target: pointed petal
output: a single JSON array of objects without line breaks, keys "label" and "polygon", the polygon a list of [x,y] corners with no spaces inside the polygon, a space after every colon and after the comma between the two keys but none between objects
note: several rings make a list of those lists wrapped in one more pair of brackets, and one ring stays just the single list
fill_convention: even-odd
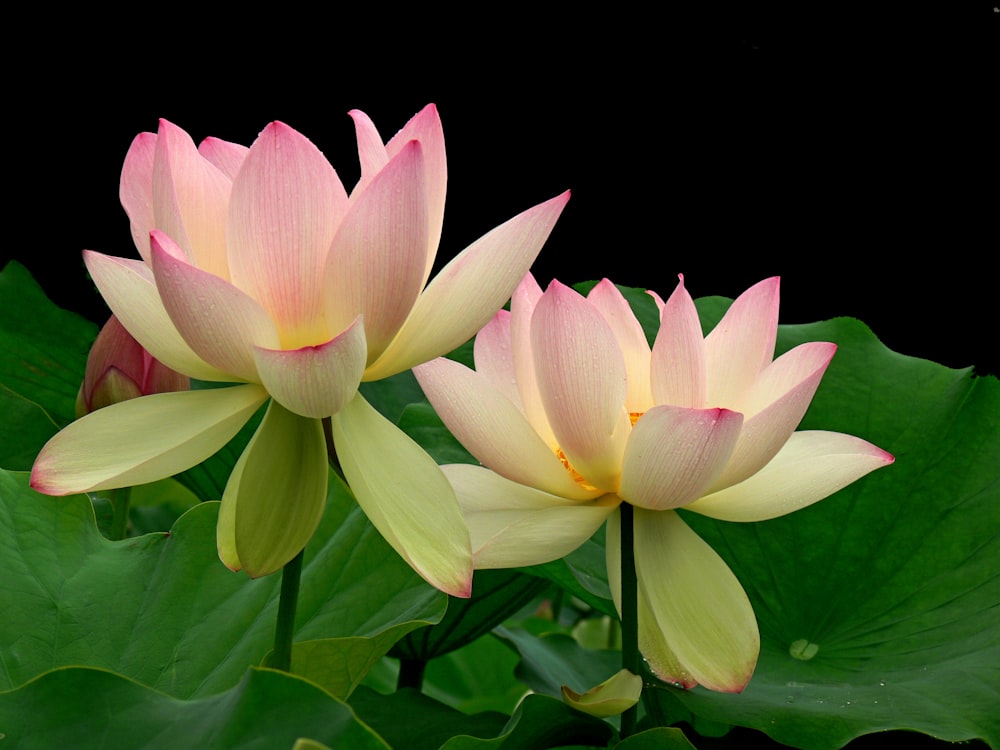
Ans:
[{"label": "pointed petal", "polygon": [[737,404],[756,379],[758,374],[772,361],[777,331],[779,296],[779,278],[773,277],[756,284],[738,297],[714,329],[704,340],[707,369],[707,404],[737,408]]},{"label": "pointed petal", "polygon": [[348,326],[359,314],[363,314],[370,361],[377,359],[407,318],[422,288],[422,277],[428,251],[427,234],[426,180],[420,144],[413,142],[384,167],[360,195],[355,194],[350,207],[334,238],[325,267],[326,316],[331,330],[338,331]]},{"label": "pointed petal", "polygon": [[274,350],[259,348],[254,350],[255,362],[263,384],[274,398],[297,415],[319,419],[335,414],[352,398],[357,390],[364,367],[367,353],[365,331],[359,316],[344,332],[320,346],[309,346],[296,350]]},{"label": "pointed petal", "polygon": [[792,434],[802,418],[836,349],[834,344],[823,342],[813,342],[803,344],[788,352],[766,368],[743,400],[749,408],[759,410],[746,415],[743,429],[728,466],[712,487],[712,491],[743,481],[767,464],[778,452]]},{"label": "pointed petal", "polygon": [[155,226],[153,202],[153,165],[156,148],[157,134],[145,132],[135,136],[126,155],[120,179],[119,198],[130,220],[130,228],[134,243],[141,257],[148,262],[149,258],[149,233]]},{"label": "pointed petal", "polygon": [[794,433],[781,450],[765,467],[744,481],[704,497],[689,505],[686,509],[725,521],[758,521],[778,517],[807,506],[832,494],[874,470],[890,464],[895,460],[892,455],[859,438],[841,433],[821,431],[803,431]]},{"label": "pointed petal", "polygon": [[519,567],[544,563],[567,555],[591,537],[620,503],[619,497],[609,493],[589,502],[578,502],[511,481],[483,467],[465,464],[454,464],[441,467],[454,489],[469,529],[476,569]]},{"label": "pointed petal", "polygon": [[538,254],[569,197],[568,192],[522,213],[491,231],[469,246],[444,267],[418,299],[409,317],[382,356],[368,368],[364,380],[378,380],[449,352],[472,337],[503,305]]},{"label": "pointed petal", "polygon": [[416,140],[420,142],[423,155],[427,186],[426,195],[428,222],[428,244],[429,250],[421,288],[425,285],[433,266],[441,236],[445,206],[447,179],[447,165],[443,129],[437,109],[434,104],[429,104],[408,121],[404,126],[386,145],[386,150],[390,159],[401,151],[409,141]]},{"label": "pointed petal", "polygon": [[226,382],[234,380],[233,375],[222,371],[206,362],[194,352],[176,329],[160,298],[151,270],[144,262],[104,255],[91,251],[84,251],[84,261],[102,296],[115,315],[137,341],[153,356],[169,367],[188,376],[204,380]]},{"label": "pointed petal", "polygon": [[746,686],[756,665],[760,645],[757,624],[751,605],[741,585],[724,561],[672,511],[658,512],[636,508],[635,513],[635,556],[640,592],[656,622],[655,628],[640,623],[640,649],[655,672],[662,675],[663,666],[658,661],[658,644],[665,641],[671,653],[697,682],[710,689],[725,692],[739,692]]},{"label": "pointed petal", "polygon": [[632,673],[626,669],[622,669],[607,680],[581,694],[564,685],[560,688],[564,702],[576,709],[593,716],[603,718],[620,714],[638,703],[643,689],[643,681],[641,677]]},{"label": "pointed petal", "polygon": [[469,534],[451,486],[435,462],[409,437],[377,412],[358,393],[350,403],[333,416],[332,423],[335,444],[344,473],[359,504],[373,524],[387,541],[413,569],[432,585],[454,596],[467,597],[471,595],[472,573],[472,557]]},{"label": "pointed petal", "polygon": [[233,437],[267,398],[266,392],[256,384],[224,388],[156,394],[119,403],[94,412],[72,423],[53,437],[41,451],[32,469],[32,487],[45,494],[58,495],[141,484],[164,478],[185,470],[209,457]]},{"label": "pointed petal", "polygon": [[519,409],[481,375],[452,360],[439,358],[414,369],[414,373],[432,406],[452,433],[481,463],[512,481],[563,497],[588,500],[600,495],[600,491],[586,489],[573,479],[561,461],[536,434]]},{"label": "pointed petal", "polygon": [[259,381],[253,353],[254,346],[274,348],[279,345],[278,333],[266,312],[256,301],[222,278],[189,264],[171,238],[155,230],[151,235],[152,266],[158,292],[163,305],[181,336],[202,359],[221,370],[251,382]]},{"label": "pointed petal", "polygon": [[562,450],[572,466],[594,487],[608,491],[617,491],[622,458],[632,425],[625,407],[627,378],[624,359],[612,330],[598,310],[572,289],[554,280],[536,306],[532,320],[531,338],[537,379],[546,414]]},{"label": "pointed petal", "polygon": [[172,237],[184,250],[193,264],[224,279],[230,278],[226,255],[226,228],[231,181],[212,164],[201,156],[187,132],[161,119],[156,142],[156,150],[152,173],[155,227]]},{"label": "pointed petal", "polygon": [[664,510],[682,506],[698,498],[723,470],[739,437],[743,419],[741,414],[724,409],[689,409],[672,406],[658,406],[647,412],[635,424],[624,453],[620,494],[623,499],[637,506],[654,510]]},{"label": "pointed petal", "polygon": [[317,528],[325,507],[329,469],[321,420],[299,417],[272,400],[260,425],[235,466],[223,494],[217,530],[217,537],[220,559],[233,570],[244,569],[252,579],[278,571],[304,548]]},{"label": "pointed petal", "polygon": [[587,300],[599,310],[612,329],[623,354],[627,372],[628,394],[626,400],[626,407],[630,413],[643,413],[653,405],[650,381],[650,347],[642,328],[625,298],[613,283],[604,278],[588,293]]},{"label": "pointed petal", "polygon": [[282,347],[292,349],[327,340],[330,332],[323,323],[325,303],[323,270],[333,237],[348,205],[346,193],[331,165],[312,143],[287,125],[276,122],[267,126],[250,149],[233,183],[229,217],[228,257],[233,283],[261,303],[274,320],[282,338]]},{"label": "pointed petal", "polygon": [[361,193],[390,160],[382,139],[374,123],[367,114],[359,110],[352,110],[348,113],[354,123],[359,155],[361,174],[359,181],[352,190],[352,195]]},{"label": "pointed petal", "polygon": [[693,301],[683,284],[683,275],[680,282],[665,304],[660,302],[661,313],[660,326],[652,349],[651,366],[652,391],[655,402],[659,404],[670,404],[693,408],[703,408],[707,405],[706,398],[707,379],[704,340],[698,314]]},{"label": "pointed petal", "polygon": [[202,141],[198,148],[199,154],[223,173],[230,181],[234,179],[249,151],[248,147],[213,137],[209,137]]}]

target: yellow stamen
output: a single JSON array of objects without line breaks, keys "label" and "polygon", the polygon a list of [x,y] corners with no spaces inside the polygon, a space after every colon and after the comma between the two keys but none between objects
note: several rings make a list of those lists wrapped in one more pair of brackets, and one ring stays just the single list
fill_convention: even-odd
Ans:
[{"label": "yellow stamen", "polygon": [[[597,490],[598,488],[590,484],[586,480],[571,464],[569,460],[561,449],[557,448],[555,452],[561,462],[570,474],[574,481],[583,488],[589,491]],[[630,412],[629,417],[633,427],[644,412]]]}]

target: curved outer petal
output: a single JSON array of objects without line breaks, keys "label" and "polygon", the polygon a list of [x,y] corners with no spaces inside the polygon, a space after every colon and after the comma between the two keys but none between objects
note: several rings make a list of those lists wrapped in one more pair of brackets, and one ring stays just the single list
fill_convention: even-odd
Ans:
[{"label": "curved outer petal", "polygon": [[660,326],[652,349],[651,368],[652,394],[656,403],[696,408],[703,408],[710,405],[706,401],[707,382],[704,339],[698,314],[693,301],[683,284],[683,275],[681,281],[666,302],[658,301],[660,308]]},{"label": "curved outer petal", "polygon": [[148,262],[149,258],[149,233],[155,226],[153,199],[153,164],[155,156],[157,135],[145,131],[134,138],[126,155],[120,179],[119,198],[130,220],[130,228],[134,243],[141,257]]},{"label": "curved outer petal", "polygon": [[248,147],[213,137],[208,137],[202,141],[198,148],[199,154],[221,171],[230,181],[234,179],[242,165],[249,151]]},{"label": "curved outer petal", "polygon": [[560,496],[577,500],[589,500],[604,493],[586,489],[574,480],[560,460],[537,435],[517,407],[481,375],[452,360],[439,358],[414,369],[414,373],[428,399],[449,430],[481,463],[510,480]]},{"label": "curved outer petal", "polygon": [[323,322],[325,314],[324,268],[331,242],[348,205],[346,193],[331,165],[312,143],[287,125],[276,122],[267,126],[252,146],[232,186],[228,224],[228,260],[233,283],[261,303],[276,323],[283,348],[292,349],[328,340],[330,332]]},{"label": "curved outer petal", "polygon": [[589,502],[577,502],[511,481],[483,467],[464,464],[454,464],[441,467],[455,491],[469,529],[476,569],[518,567],[544,563],[567,555],[591,537],[620,504],[620,498],[610,493]]},{"label": "curved outer petal", "polygon": [[428,227],[427,260],[420,287],[424,286],[431,272],[442,230],[447,180],[446,153],[442,126],[435,104],[429,104],[408,121],[404,127],[384,146],[375,126],[365,113],[355,110],[349,113],[355,122],[362,173],[360,181],[352,192],[352,198],[367,186],[378,172],[412,140],[419,141],[423,152],[427,186]]},{"label": "curved outer petal", "polygon": [[339,331],[347,327],[359,314],[363,315],[370,361],[377,359],[405,321],[422,289],[424,269],[428,252],[427,231],[426,181],[420,144],[412,142],[381,170],[360,195],[355,194],[330,248],[324,271],[327,321],[332,331]]},{"label": "curved outer petal", "polygon": [[770,363],[773,357],[777,331],[779,298],[779,278],[773,277],[758,283],[739,296],[716,326],[704,340],[707,369],[707,404],[740,410],[739,403],[743,396],[752,385],[761,371]]},{"label": "curved outer petal", "polygon": [[704,497],[688,505],[686,509],[726,521],[761,521],[784,515],[823,499],[872,471],[892,463],[894,459],[891,454],[859,438],[841,433],[821,431],[801,431],[793,434],[778,454],[762,469],[744,481]]},{"label": "curved outer petal", "polygon": [[617,491],[625,445],[631,430],[631,423],[625,405],[627,387],[625,361],[612,330],[599,311],[571,289],[554,280],[536,306],[532,319],[531,339],[539,388],[547,416],[562,450],[572,466],[594,487],[607,491]]},{"label": "curved outer petal", "polygon": [[635,424],[624,453],[620,494],[623,499],[634,505],[653,510],[666,510],[684,505],[698,498],[724,468],[740,435],[743,418],[741,414],[724,409],[690,409],[672,406],[658,406],[649,411]]},{"label": "curved outer petal", "polygon": [[638,703],[643,687],[643,679],[623,668],[613,676],[582,694],[578,693],[565,685],[560,688],[564,702],[576,709],[590,715],[602,718],[620,714]]},{"label": "curved outer petal", "polygon": [[150,354],[172,369],[189,376],[204,380],[227,382],[236,379],[230,374],[222,371],[204,361],[191,348],[176,329],[160,298],[151,270],[144,262],[104,255],[91,251],[84,251],[84,261],[102,296],[115,315],[132,335]]},{"label": "curved outer petal", "polygon": [[[639,628],[640,649],[654,672],[663,679],[689,685],[693,680],[710,689],[725,692],[739,692],[746,686],[756,665],[760,645],[759,634],[753,610],[741,585],[723,560],[672,511],[656,512],[636,508],[635,513],[635,556],[640,599]],[[620,549],[620,537],[616,543],[608,545],[609,565],[614,547]],[[620,531],[609,526],[609,536]]]},{"label": "curved outer petal", "polygon": [[628,394],[626,400],[626,407],[630,413],[643,413],[653,405],[650,381],[650,348],[644,333],[629,304],[614,284],[607,279],[603,279],[588,293],[587,300],[599,310],[612,329],[623,354],[627,372]]},{"label": "curved outer petal", "polygon": [[769,463],[793,433],[806,411],[836,349],[834,344],[823,342],[812,342],[798,346],[773,362],[762,374],[743,401],[753,408],[766,404],[760,411],[746,416],[741,434],[728,466],[712,487],[711,492],[742,481]]},{"label": "curved outer petal", "polygon": [[358,394],[331,419],[336,448],[344,473],[359,504],[388,543],[426,580],[434,586],[454,596],[467,597],[471,595],[473,565],[469,534],[451,486],[438,466],[413,440],[377,412]]},{"label": "curved outer petal", "polygon": [[152,172],[155,227],[170,235],[184,250],[193,264],[224,279],[229,279],[229,271],[226,255],[226,227],[231,181],[199,153],[189,135],[183,130],[165,120],[161,120],[156,142],[156,149]]},{"label": "curved outer petal", "polygon": [[375,380],[387,377],[444,354],[471,338],[503,305],[536,258],[570,196],[567,192],[524,212],[492,230],[464,250],[443,268],[417,300],[409,317],[382,356],[368,367],[364,380]]},{"label": "curved outer petal", "polygon": [[217,539],[220,559],[233,570],[244,569],[251,578],[270,574],[280,569],[304,548],[317,528],[325,508],[329,470],[325,440],[320,420],[301,417],[288,411],[272,400],[260,425],[233,469],[223,494],[217,528]]},{"label": "curved outer petal", "polygon": [[345,331],[330,341],[318,346],[309,346],[296,350],[278,351],[258,348],[253,351],[261,380],[270,394],[286,408],[298,415],[319,419],[332,415],[341,409],[356,393],[364,367],[367,351],[364,327],[359,316]]},{"label": "curved outer petal", "polygon": [[44,446],[33,466],[31,484],[37,490],[46,494],[59,495],[146,483],[176,474],[206,459],[232,438],[267,398],[265,390],[255,384],[225,388],[156,394],[119,403],[94,412],[64,428]]},{"label": "curved outer petal", "polygon": [[171,238],[155,230],[151,235],[152,267],[158,292],[163,305],[181,336],[202,359],[223,371],[252,382],[259,381],[253,354],[253,346],[276,348],[279,344],[278,333],[266,312],[256,301],[222,278],[189,264]]}]

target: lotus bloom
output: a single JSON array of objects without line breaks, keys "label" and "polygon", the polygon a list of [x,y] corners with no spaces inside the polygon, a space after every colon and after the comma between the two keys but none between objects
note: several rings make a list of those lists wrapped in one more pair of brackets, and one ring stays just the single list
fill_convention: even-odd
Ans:
[{"label": "lotus bloom", "polygon": [[436,108],[430,104],[385,144],[367,115],[353,111],[362,177],[349,195],[329,162],[309,140],[282,122],[268,124],[250,148],[210,138],[197,147],[184,131],[163,120],[157,134],[141,133],[130,147],[122,173],[120,194],[141,261],[85,252],[85,262],[104,299],[128,331],[161,362],[190,377],[233,386],[156,395],[117,404],[71,424],[46,445],[33,466],[32,486],[47,494],[64,494],[143,483],[177,473],[209,457],[234,435],[267,402],[262,422],[234,468],[223,494],[218,527],[218,549],[224,564],[258,577],[279,569],[304,547],[321,519],[327,490],[328,466],[322,419],[329,417],[340,462],[358,500],[385,539],[427,580],[448,593],[468,596],[472,572],[468,533],[448,484],[431,458],[372,408],[358,392],[359,382],[387,377],[446,352],[471,337],[505,301],[534,260],[569,197],[564,194],[528,210],[486,234],[453,259],[426,288],[441,232],[447,183],[444,138]]},{"label": "lotus bloom", "polygon": [[128,332],[113,315],[99,333],[89,353],[84,378],[77,397],[76,412],[78,417],[107,406],[144,395],[165,392],[189,390],[191,379],[168,368],[149,354]]},{"label": "lotus bloom", "polygon": [[694,305],[682,282],[660,310],[660,326],[652,349],[625,298],[607,279],[597,284],[586,298],[554,281],[544,293],[529,275],[515,293],[509,314],[501,310],[475,340],[475,371],[441,358],[414,369],[421,385],[445,424],[482,464],[444,466],[469,524],[477,568],[527,566],[562,557],[583,542],[608,518],[607,561],[612,594],[620,611],[620,502],[634,505],[634,552],[638,581],[639,648],[658,677],[688,687],[700,683],[714,690],[736,692],[748,683],[760,650],[755,616],[743,588],[721,558],[687,526],[674,509],[679,507],[731,522],[774,518],[811,504],[894,459],[888,453],[858,438],[834,432],[795,431],[836,348],[832,343],[804,343],[773,361],[778,315],[778,278],[764,280],[739,297],[709,336],[704,337]]}]

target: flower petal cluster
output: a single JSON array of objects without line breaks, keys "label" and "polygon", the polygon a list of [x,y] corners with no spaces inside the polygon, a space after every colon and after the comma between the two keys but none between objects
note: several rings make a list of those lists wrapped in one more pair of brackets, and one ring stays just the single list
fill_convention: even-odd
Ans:
[{"label": "flower petal cluster", "polygon": [[141,396],[156,393],[186,390],[190,389],[190,379],[165,366],[146,351],[128,332],[115,317],[111,316],[99,333],[89,353],[83,382],[78,393],[75,413],[78,418],[103,407]]},{"label": "flower petal cluster", "polygon": [[767,279],[742,294],[711,333],[704,337],[694,303],[681,282],[666,302],[653,295],[660,309],[660,325],[652,348],[624,296],[605,278],[585,297],[555,281],[543,292],[529,274],[514,292],[510,312],[500,311],[475,339],[475,371],[443,358],[415,368],[420,384],[447,427],[482,464],[444,466],[469,525],[477,568],[536,565],[568,554],[608,520],[607,561],[612,592],[620,609],[620,502],[634,505],[634,551],[638,580],[639,646],[655,674],[670,682],[725,691],[741,691],[753,673],[759,650],[759,635],[749,599],[724,561],[683,522],[676,507],[731,521],[755,521],[777,517],[816,502],[893,459],[891,455],[864,440],[837,432],[795,431],[835,351],[834,343],[804,343],[774,360],[779,298],[778,278]]},{"label": "flower petal cluster", "polygon": [[210,137],[197,147],[187,133],[170,123],[136,137],[124,162],[120,195],[141,261],[85,251],[85,262],[104,299],[128,331],[162,363],[193,378],[233,385],[137,399],[98,412],[68,426],[43,449],[33,469],[32,486],[47,494],[65,494],[146,482],[179,472],[207,458],[226,443],[267,402],[263,420],[235,468],[223,493],[218,530],[219,553],[226,565],[259,576],[275,571],[302,549],[319,523],[327,490],[327,454],[321,420],[328,416],[345,473],[360,503],[386,539],[432,584],[455,595],[468,595],[472,575],[468,533],[447,482],[429,457],[369,405],[358,392],[360,382],[388,377],[444,353],[471,337],[505,302],[538,253],[568,199],[568,192],[530,209],[490,231],[454,258],[428,285],[442,227],[447,177],[444,137],[436,107],[428,105],[386,143],[365,113],[353,111],[361,168],[360,180],[349,193],[329,162],[307,138],[281,122],[270,123],[249,148]]}]

